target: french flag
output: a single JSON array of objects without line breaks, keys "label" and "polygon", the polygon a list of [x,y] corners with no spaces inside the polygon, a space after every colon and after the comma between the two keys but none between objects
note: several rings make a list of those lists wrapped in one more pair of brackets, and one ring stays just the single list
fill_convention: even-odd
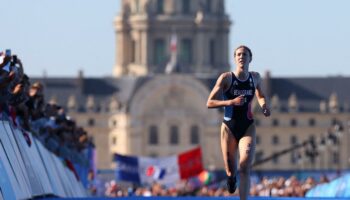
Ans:
[{"label": "french flag", "polygon": [[177,50],[177,35],[176,34],[172,34],[170,40],[170,51],[172,52],[176,52]]},{"label": "french flag", "polygon": [[200,147],[191,150],[177,155],[166,157],[157,158],[129,156],[117,154],[113,155],[117,165],[116,170],[116,180],[132,182],[142,184],[150,184],[156,182],[167,185],[173,183],[175,183],[180,180],[187,179],[198,174],[203,171],[202,156]]}]

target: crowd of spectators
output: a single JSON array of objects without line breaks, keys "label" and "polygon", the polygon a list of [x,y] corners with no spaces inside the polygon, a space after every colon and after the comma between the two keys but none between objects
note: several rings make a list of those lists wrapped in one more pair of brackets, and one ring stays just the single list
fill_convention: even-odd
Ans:
[{"label": "crowd of spectators", "polygon": [[[175,187],[166,187],[156,183],[148,187],[124,187],[113,180],[105,184],[105,196],[112,197],[139,196],[170,196],[174,197],[179,196],[205,196],[222,197],[233,196],[227,190],[224,184],[219,184],[203,185],[199,187],[193,187],[188,181]],[[266,197],[270,196],[275,197],[304,197],[307,191],[319,184],[325,183],[329,182],[326,176],[321,176],[318,182],[313,177],[309,177],[304,180],[298,180],[296,176],[292,176],[288,178],[281,177],[271,178],[263,177],[259,182],[251,184],[250,196],[255,196]],[[233,195],[238,197],[238,190]]]},{"label": "crowd of spectators", "polygon": [[284,197],[304,197],[309,190],[319,184],[325,183],[329,182],[327,176],[321,176],[318,182],[312,177],[307,178],[303,181],[298,180],[296,176],[292,176],[288,178],[281,177],[270,179],[266,177],[262,178],[261,182],[256,184],[252,185],[250,192],[252,196],[263,196]]},{"label": "crowd of spectators", "polygon": [[[10,122],[12,126],[21,130],[28,144],[31,145],[30,137],[27,137],[30,133],[39,140],[50,150],[60,157],[75,154],[79,155],[90,146],[93,145],[91,138],[89,138],[87,132],[81,127],[77,126],[76,122],[68,116],[62,106],[45,102],[44,91],[44,85],[39,82],[31,83],[30,78],[25,74],[22,62],[16,55],[12,54],[11,50],[8,50],[0,52],[0,114],[1,120]],[[66,149],[68,153],[62,153],[62,149]]]}]

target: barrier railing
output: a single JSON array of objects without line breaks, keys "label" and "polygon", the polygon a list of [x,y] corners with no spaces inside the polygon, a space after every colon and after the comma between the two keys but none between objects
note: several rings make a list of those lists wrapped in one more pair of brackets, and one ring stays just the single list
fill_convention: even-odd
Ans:
[{"label": "barrier railing", "polygon": [[[0,199],[30,199],[38,197],[50,196],[63,197],[85,197],[90,196],[77,176],[70,168],[65,165],[65,157],[59,157],[50,151],[37,139],[30,133],[17,128],[9,121],[4,120],[0,120]],[[63,154],[68,158],[69,154],[63,150]]]}]

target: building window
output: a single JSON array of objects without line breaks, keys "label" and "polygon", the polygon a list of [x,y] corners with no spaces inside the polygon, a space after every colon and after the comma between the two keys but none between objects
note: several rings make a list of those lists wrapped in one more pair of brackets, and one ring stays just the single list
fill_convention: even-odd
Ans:
[{"label": "building window", "polygon": [[158,154],[154,152],[153,152],[149,154],[149,157],[155,158],[158,157]]},{"label": "building window", "polygon": [[192,43],[191,39],[183,39],[181,42],[181,51],[180,55],[182,63],[187,64],[191,64],[192,62]]},{"label": "building window", "polygon": [[190,12],[190,4],[191,0],[182,0],[182,13],[185,14],[189,14]]},{"label": "building window", "polygon": [[272,144],[276,145],[279,144],[279,137],[275,135],[272,137]]},{"label": "building window", "polygon": [[101,111],[101,109],[102,111],[101,106],[97,106],[95,109],[95,113],[96,111],[97,113]]},{"label": "building window", "polygon": [[258,162],[262,160],[264,155],[263,151],[257,151],[255,155],[255,162]]},{"label": "building window", "polygon": [[209,45],[209,61],[211,65],[214,65],[215,63],[215,41],[212,39],[211,38]]},{"label": "building window", "polygon": [[295,150],[294,149],[291,153],[291,157],[290,162],[292,164],[297,164],[298,160],[299,162],[300,156],[301,156],[299,152]]},{"label": "building window", "polygon": [[191,127],[191,135],[190,140],[191,144],[199,144],[199,130],[198,126],[194,125]]},{"label": "building window", "polygon": [[292,145],[294,145],[298,144],[298,138],[294,135],[293,134],[290,138],[290,141]]},{"label": "building window", "polygon": [[179,143],[179,138],[178,127],[176,126],[171,126],[170,129],[170,144],[175,145]]},{"label": "building window", "polygon": [[154,48],[155,46],[154,55],[154,63],[155,65],[159,65],[163,63],[164,62],[166,58],[165,53],[165,40],[161,39],[156,39],[155,41]]},{"label": "building window", "polygon": [[290,126],[294,127],[297,126],[297,120],[294,118],[290,120]]},{"label": "building window", "polygon": [[164,0],[157,0],[157,12],[158,14],[162,14],[164,11]]},{"label": "building window", "polygon": [[272,161],[274,164],[278,164],[279,162],[279,156],[276,154],[274,154],[272,160]]},{"label": "building window", "polygon": [[111,119],[109,122],[109,126],[110,128],[114,128],[117,127],[117,120],[115,119]]},{"label": "building window", "polygon": [[209,14],[211,11],[211,4],[212,0],[206,0],[206,10]]},{"label": "building window", "polygon": [[334,126],[337,124],[338,124],[338,119],[337,118],[333,118],[331,121],[331,125]]},{"label": "building window", "polygon": [[114,136],[112,138],[112,145],[116,145],[117,143],[117,138],[118,137]]},{"label": "building window", "polygon": [[309,126],[314,127],[316,123],[314,118],[310,118],[309,121]]},{"label": "building window", "polygon": [[86,106],[79,106],[78,108],[78,112],[83,113],[85,113],[87,111],[85,107]]},{"label": "building window", "polygon": [[134,40],[132,40],[131,45],[131,63],[135,63],[136,61],[136,41]]},{"label": "building window", "polygon": [[339,152],[332,152],[333,156],[332,155],[333,159],[332,160],[333,164],[339,164],[340,159]]},{"label": "building window", "polygon": [[156,126],[152,125],[151,127],[150,125],[149,132],[149,143],[150,145],[154,145],[158,144],[158,130]]},{"label": "building window", "polygon": [[272,122],[272,126],[276,127],[279,126],[279,122],[278,119],[273,119]]},{"label": "building window", "polygon": [[89,118],[91,119],[88,119],[88,126],[92,127],[93,126],[95,125],[95,120],[93,118]]},{"label": "building window", "polygon": [[310,135],[309,137],[309,141],[312,143],[315,143],[316,139],[314,135]]}]

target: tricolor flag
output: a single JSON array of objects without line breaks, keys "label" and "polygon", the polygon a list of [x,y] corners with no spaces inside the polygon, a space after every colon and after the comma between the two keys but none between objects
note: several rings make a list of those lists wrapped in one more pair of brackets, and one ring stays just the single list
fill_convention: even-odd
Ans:
[{"label": "tricolor flag", "polygon": [[180,180],[187,179],[198,174],[203,171],[202,158],[201,154],[201,150],[198,146],[198,148],[177,155],[166,157],[157,158],[145,157],[128,156],[117,154],[116,153],[114,157],[117,165],[116,170],[116,179],[122,181],[128,181],[136,183],[144,184],[157,182],[163,184],[167,185],[171,183],[175,183]]},{"label": "tricolor flag", "polygon": [[171,56],[170,54],[170,59],[165,68],[165,73],[168,74],[172,73],[174,70],[177,64],[177,36],[174,32],[171,36],[170,41],[170,50]]},{"label": "tricolor flag", "polygon": [[170,51],[172,52],[176,52],[177,50],[177,35],[176,34],[172,34],[170,40]]}]

